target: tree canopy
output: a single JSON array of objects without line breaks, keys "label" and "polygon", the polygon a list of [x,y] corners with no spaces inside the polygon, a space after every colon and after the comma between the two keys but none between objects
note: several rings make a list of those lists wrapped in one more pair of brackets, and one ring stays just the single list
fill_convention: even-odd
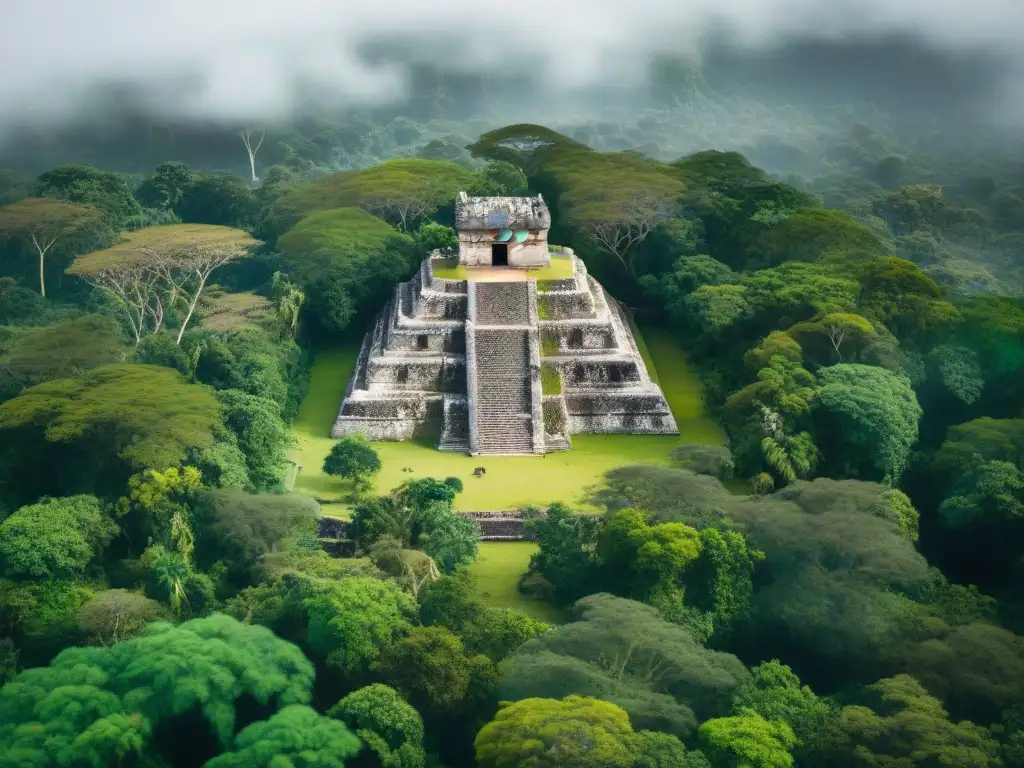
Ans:
[{"label": "tree canopy", "polygon": [[160,366],[140,365],[109,365],[97,367],[74,378],[59,379],[36,385],[17,397],[0,405],[0,429],[41,428],[47,441],[57,443],[86,439],[94,440],[94,450],[100,448],[116,455],[130,466],[139,469],[174,465],[183,459],[188,448],[209,445],[213,440],[213,430],[219,416],[217,401],[207,389],[188,384],[178,372]]}]

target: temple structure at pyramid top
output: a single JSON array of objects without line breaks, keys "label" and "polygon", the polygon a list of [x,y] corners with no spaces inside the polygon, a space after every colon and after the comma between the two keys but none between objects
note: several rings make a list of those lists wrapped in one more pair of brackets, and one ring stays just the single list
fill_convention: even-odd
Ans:
[{"label": "temple structure at pyramid top", "polygon": [[331,436],[361,433],[373,440],[405,440],[420,434],[437,434],[439,450],[502,455],[537,454],[570,449],[573,433],[678,434],[678,428],[660,388],[651,380],[623,312],[570,249],[547,244],[551,215],[542,197],[470,197],[462,192],[455,206],[459,253],[435,252],[422,265],[412,280],[400,284],[364,338],[354,373],[346,388]]}]

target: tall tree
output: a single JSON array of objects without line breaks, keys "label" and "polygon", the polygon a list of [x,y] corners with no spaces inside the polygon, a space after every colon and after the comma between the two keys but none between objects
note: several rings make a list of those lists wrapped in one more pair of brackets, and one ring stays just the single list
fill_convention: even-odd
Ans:
[{"label": "tall tree", "polygon": [[254,131],[249,128],[244,128],[239,132],[248,155],[251,173],[251,180],[254,185],[259,181],[255,169],[255,162],[256,156],[265,138],[266,133],[265,129],[261,130],[254,146],[253,139]]},{"label": "tall tree", "polygon": [[178,224],[150,227],[127,234],[121,242],[109,248],[81,256],[68,270],[109,293],[123,305],[138,344],[145,333],[160,331],[169,312],[179,308],[185,311],[175,340],[179,343],[195,311],[211,273],[220,266],[247,254],[259,243],[246,232],[228,227],[202,224]]},{"label": "tall tree", "polygon": [[45,257],[58,240],[100,223],[104,214],[93,206],[71,203],[51,198],[36,198],[30,197],[0,208],[0,236],[22,237],[30,243],[38,255],[39,294],[46,296],[45,273]]}]

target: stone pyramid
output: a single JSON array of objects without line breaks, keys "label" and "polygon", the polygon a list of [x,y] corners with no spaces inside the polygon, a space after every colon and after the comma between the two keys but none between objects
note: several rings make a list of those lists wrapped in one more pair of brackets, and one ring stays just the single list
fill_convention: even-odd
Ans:
[{"label": "stone pyramid", "polygon": [[542,454],[571,448],[571,435],[585,433],[678,434],[678,428],[660,388],[650,379],[622,310],[570,250],[551,248],[552,258],[571,259],[573,277],[539,282],[520,269],[512,280],[498,282],[436,278],[433,267],[445,254],[435,253],[423,263],[413,280],[400,284],[366,336],[332,431],[332,437],[361,432],[372,440],[405,440],[429,423],[440,428],[439,450],[498,455]]}]

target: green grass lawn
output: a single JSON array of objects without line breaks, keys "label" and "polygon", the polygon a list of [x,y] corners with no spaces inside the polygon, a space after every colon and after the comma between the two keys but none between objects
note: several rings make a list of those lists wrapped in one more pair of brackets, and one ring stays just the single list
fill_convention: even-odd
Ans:
[{"label": "green grass lawn", "polygon": [[685,354],[673,337],[671,331],[662,328],[644,326],[637,335],[638,345],[653,379],[660,384],[680,430],[680,442],[697,444],[724,445],[727,440],[726,432],[707,412],[703,388],[699,375],[689,364]]},{"label": "green grass lawn", "polygon": [[296,442],[290,457],[303,465],[294,483],[294,490],[309,494],[321,502],[325,515],[347,517],[347,505],[339,502],[350,493],[346,481],[323,474],[321,466],[333,443],[330,434],[345,388],[354,368],[362,339],[350,339],[333,348],[317,352],[312,370],[309,389],[300,406],[299,414],[292,425],[292,435]]},{"label": "green grass lawn", "polygon": [[[483,511],[562,501],[588,511],[596,511],[584,503],[588,488],[600,483],[605,472],[621,465],[639,463],[670,465],[669,453],[681,440],[673,436],[575,435],[572,450],[539,457],[476,457],[436,451],[437,435],[426,432],[415,440],[398,443],[373,443],[384,465],[375,482],[375,491],[383,494],[411,477],[461,477],[465,489],[456,502],[463,511]],[[356,363],[361,339],[352,339],[316,354],[309,389],[291,430],[296,442],[291,458],[304,465],[293,487],[319,500],[326,515],[348,518],[348,483],[324,474],[320,468],[334,441],[329,436],[346,385]],[[726,438],[722,429],[706,412],[701,382],[669,331],[649,327],[635,332],[639,347],[652,378],[660,383],[681,430],[683,442],[722,444]],[[518,577],[527,571],[529,559],[537,546],[530,542],[483,542],[471,570],[477,576],[479,596],[490,606],[509,608],[554,624],[564,619],[560,611],[543,601],[521,595],[517,589]],[[474,467],[484,466],[488,473],[480,478],[472,477]]]},{"label": "green grass lawn", "polygon": [[527,572],[530,557],[537,548],[536,543],[517,541],[481,542],[477,558],[470,569],[477,579],[477,593],[485,603],[494,607],[510,609],[549,623],[559,623],[565,619],[560,610],[541,600],[521,595],[517,588],[519,576]]},{"label": "green grass lawn", "polygon": [[[568,278],[573,276],[573,264],[571,258],[552,254],[549,265],[545,267],[529,268],[525,270],[528,275],[542,281]],[[458,280],[465,280],[472,279],[472,269],[459,265],[457,257],[434,261],[431,266],[434,277],[441,279]]]},{"label": "green grass lawn", "polygon": [[[375,492],[383,494],[410,478],[455,476],[463,480],[464,490],[458,498],[458,507],[465,511],[487,511],[562,501],[585,510],[587,489],[600,483],[605,472],[621,465],[639,463],[670,465],[669,454],[679,442],[723,444],[725,433],[706,412],[700,381],[669,332],[647,327],[637,338],[650,370],[661,384],[681,430],[681,437],[628,435],[574,435],[572,450],[543,456],[479,457],[436,451],[437,434],[426,434],[412,441],[373,443],[384,465],[375,480]],[[358,354],[359,341],[351,340],[316,355],[308,392],[292,429],[296,444],[291,457],[303,465],[294,489],[319,499],[327,515],[347,517],[349,489],[347,482],[325,475],[320,468],[333,443],[329,433]],[[488,470],[483,477],[474,477],[472,471],[480,465]]]}]

